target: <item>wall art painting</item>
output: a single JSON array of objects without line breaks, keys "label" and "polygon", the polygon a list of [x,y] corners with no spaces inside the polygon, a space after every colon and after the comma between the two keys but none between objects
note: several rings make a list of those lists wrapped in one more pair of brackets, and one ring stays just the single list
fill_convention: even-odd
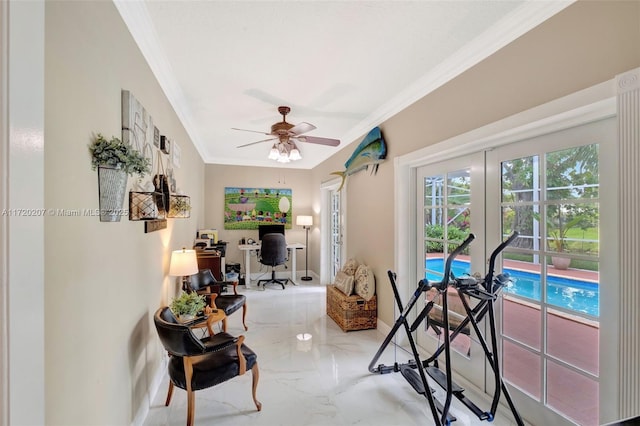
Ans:
[{"label": "wall art painting", "polygon": [[224,229],[239,230],[257,229],[260,224],[284,224],[286,229],[291,229],[292,223],[292,190],[280,188],[259,188],[237,187],[225,187],[224,216]]}]

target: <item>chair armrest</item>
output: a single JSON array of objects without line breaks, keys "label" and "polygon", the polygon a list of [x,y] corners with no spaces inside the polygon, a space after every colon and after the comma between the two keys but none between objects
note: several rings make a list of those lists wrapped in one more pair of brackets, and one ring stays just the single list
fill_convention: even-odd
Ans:
[{"label": "chair armrest", "polygon": [[216,293],[215,288],[217,285],[221,289],[228,286],[233,286],[234,292],[237,296],[237,288],[238,282],[236,281],[217,281],[204,287],[210,292],[205,294],[214,293]]},{"label": "chair armrest", "polygon": [[206,291],[200,290],[197,291],[197,295],[198,294],[202,296],[205,296],[205,300],[208,306],[212,308],[213,309],[217,309],[217,308],[214,301],[218,294],[214,292],[210,292],[208,287]]},{"label": "chair armrest", "polygon": [[212,336],[207,340],[203,342],[205,345],[205,352],[208,353],[215,352],[226,349],[231,346],[237,345],[240,340],[238,337],[235,337],[223,332]]}]

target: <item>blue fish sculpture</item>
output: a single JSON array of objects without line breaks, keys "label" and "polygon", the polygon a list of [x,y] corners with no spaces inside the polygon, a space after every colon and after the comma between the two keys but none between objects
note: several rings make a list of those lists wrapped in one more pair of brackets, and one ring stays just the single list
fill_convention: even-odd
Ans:
[{"label": "blue fish sculpture", "polygon": [[373,174],[377,173],[379,164],[386,158],[387,151],[386,144],[380,131],[379,127],[374,127],[365,137],[350,157],[345,163],[345,170],[330,173],[342,177],[342,181],[338,191],[340,191],[345,183],[346,177],[363,170],[367,170],[371,165]]}]

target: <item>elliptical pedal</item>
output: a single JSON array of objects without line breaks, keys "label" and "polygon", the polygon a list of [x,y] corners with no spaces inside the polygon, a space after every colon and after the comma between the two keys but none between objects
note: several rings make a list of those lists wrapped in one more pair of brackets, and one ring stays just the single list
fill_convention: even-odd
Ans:
[{"label": "elliptical pedal", "polygon": [[[418,373],[408,365],[403,365],[400,367],[400,371],[403,376],[411,385],[417,393],[422,395],[426,395],[423,383]],[[441,413],[445,410],[443,406],[438,400],[434,398],[434,403],[439,412]],[[447,425],[457,420],[456,417],[449,413],[447,413]],[[430,387],[431,393],[435,393],[435,389]]]},{"label": "elliptical pedal", "polygon": [[[417,393],[422,395],[426,395],[424,385],[421,379],[419,374],[408,365],[401,365],[400,370],[401,374],[414,389]],[[430,388],[431,393],[434,393],[436,389]]]},{"label": "elliptical pedal", "polygon": [[[476,406],[476,404],[464,395],[465,389],[458,385],[452,381],[452,394],[460,401],[481,420],[488,420],[491,418],[490,413],[485,412]],[[446,374],[436,367],[432,366],[426,368],[428,374],[444,389],[446,389],[447,383],[447,379]]]},{"label": "elliptical pedal", "polygon": [[[444,372],[443,372],[438,368],[434,366],[426,367],[426,370],[430,377],[434,379],[443,389],[447,389],[447,378]],[[465,389],[460,386],[452,381],[452,392],[454,395],[463,393]]]}]

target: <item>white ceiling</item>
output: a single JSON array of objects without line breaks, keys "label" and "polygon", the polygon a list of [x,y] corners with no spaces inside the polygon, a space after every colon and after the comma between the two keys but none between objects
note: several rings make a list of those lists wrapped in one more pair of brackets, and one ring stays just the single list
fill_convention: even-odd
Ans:
[{"label": "white ceiling", "polygon": [[[352,142],[359,142],[369,130],[569,5],[572,1],[488,0],[456,1],[219,1],[115,0],[115,4],[204,161],[208,163],[276,167],[312,168]],[[236,146],[268,138],[261,134],[232,130],[233,127],[269,133],[271,124],[282,120],[276,109],[280,104],[292,107],[286,121],[293,124],[308,122],[316,126],[308,135],[339,139],[342,143],[336,148],[307,143],[298,144],[304,159],[284,165],[266,158],[272,144],[265,142],[241,149]]]}]

